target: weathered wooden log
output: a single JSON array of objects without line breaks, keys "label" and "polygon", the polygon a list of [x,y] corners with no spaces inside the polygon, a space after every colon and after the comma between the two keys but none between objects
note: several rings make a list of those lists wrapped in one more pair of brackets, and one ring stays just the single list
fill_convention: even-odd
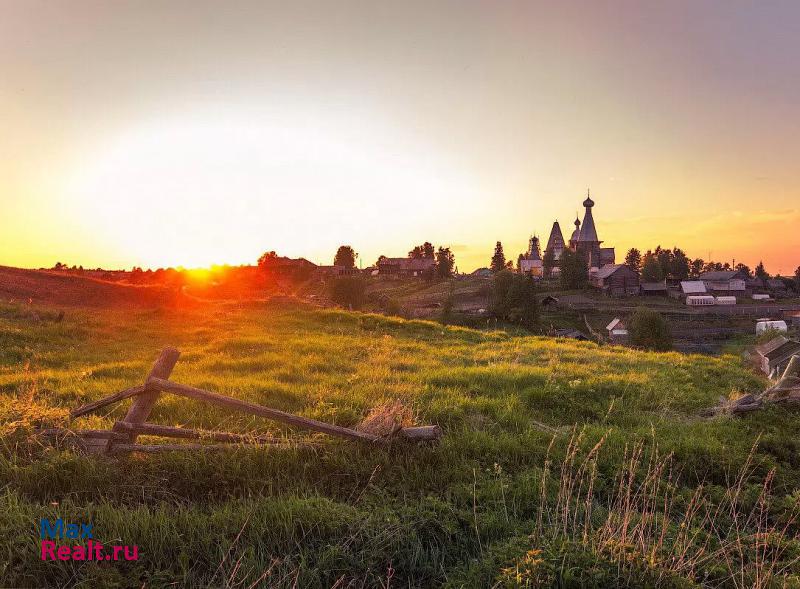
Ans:
[{"label": "weathered wooden log", "polygon": [[401,429],[399,432],[400,436],[410,441],[418,442],[427,441],[435,441],[440,439],[442,435],[442,429],[437,425],[430,425],[428,426],[406,427]]},{"label": "weathered wooden log", "polygon": [[148,378],[148,383],[164,391],[244,412],[285,423],[292,426],[346,438],[381,444],[385,444],[387,440],[370,434],[322,422],[312,419],[298,416],[278,410],[193,387],[176,383],[157,377]]},{"label": "weathered wooden log", "polygon": [[117,421],[114,426],[116,431],[132,434],[188,439],[207,439],[220,442],[237,443],[280,444],[290,444],[292,440],[271,436],[238,434],[225,432],[215,432],[147,423],[135,424]]},{"label": "weathered wooden log", "polygon": [[[124,421],[129,423],[138,424],[146,422],[154,405],[157,401],[160,393],[157,389],[150,389],[148,385],[152,379],[168,379],[171,373],[180,356],[180,352],[177,349],[168,347],[162,350],[145,381],[144,385],[148,388],[148,391],[137,396],[126,414]],[[131,433],[129,437],[131,443],[134,443],[136,439],[136,433]]]},{"label": "weathered wooden log", "polygon": [[95,411],[101,408],[124,399],[144,393],[148,389],[143,385],[140,385],[127,389],[93,402],[84,405],[70,412],[70,417],[73,419]]},{"label": "weathered wooden log", "polygon": [[112,454],[117,454],[134,452],[153,453],[175,451],[211,451],[230,450],[232,447],[226,444],[156,444],[150,445],[146,444],[116,443],[108,450]]}]

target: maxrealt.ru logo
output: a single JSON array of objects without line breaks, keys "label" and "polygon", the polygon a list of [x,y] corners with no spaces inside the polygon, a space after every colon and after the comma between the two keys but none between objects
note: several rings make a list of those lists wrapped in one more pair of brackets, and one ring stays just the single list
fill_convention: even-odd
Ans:
[{"label": "maxrealt.ru logo", "polygon": [[[54,523],[47,519],[40,519],[41,555],[42,560],[104,561],[115,560],[138,560],[138,546],[118,545],[111,545],[107,547],[93,539],[93,523],[66,523],[59,517]],[[78,543],[64,544],[59,544],[56,540],[76,540]]]}]

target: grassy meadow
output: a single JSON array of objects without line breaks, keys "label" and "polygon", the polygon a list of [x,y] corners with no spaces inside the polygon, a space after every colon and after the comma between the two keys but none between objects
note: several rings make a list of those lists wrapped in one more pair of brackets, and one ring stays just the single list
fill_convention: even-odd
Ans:
[{"label": "grassy meadow", "polygon": [[[69,310],[62,322],[51,321],[57,311],[39,309],[37,321],[24,306],[0,306],[0,586],[157,587],[570,587],[647,586],[800,587],[800,549],[794,516],[800,496],[800,420],[793,414],[769,409],[743,418],[700,419],[697,412],[723,398],[761,390],[766,382],[743,366],[739,358],[649,353],[500,331],[484,331],[342,311],[254,303],[209,305],[185,310]],[[380,403],[400,399],[422,424],[440,424],[445,434],[439,445],[376,447],[319,436],[318,446],[97,458],[47,446],[31,434],[36,426],[67,426],[69,409],[142,382],[159,350],[168,344],[182,351],[173,380],[337,424],[353,426]],[[39,557],[38,520],[43,517],[93,523],[97,540],[139,546],[139,562],[43,562]],[[154,423],[309,438],[266,421],[164,394],[149,419]],[[130,400],[70,423],[73,428],[106,428],[125,415]]]}]

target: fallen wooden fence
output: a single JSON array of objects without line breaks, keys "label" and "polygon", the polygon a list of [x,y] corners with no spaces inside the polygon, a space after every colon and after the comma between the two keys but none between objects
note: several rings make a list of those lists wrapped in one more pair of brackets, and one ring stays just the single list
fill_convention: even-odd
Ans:
[{"label": "fallen wooden fence", "polygon": [[[162,393],[170,393],[280,422],[296,428],[378,445],[386,445],[396,438],[414,442],[437,441],[443,434],[438,426],[405,427],[398,430],[391,436],[381,436],[296,415],[272,408],[171,381],[169,377],[180,355],[179,351],[173,348],[165,348],[160,354],[143,384],[116,393],[77,408],[71,412],[71,417],[76,418],[127,398],[134,398],[124,420],[115,422],[112,430],[45,430],[39,433],[49,436],[77,436],[86,450],[91,453],[158,452],[172,450],[217,450],[231,447],[225,444],[255,445],[259,446],[298,445],[290,439],[267,436],[208,431],[153,424],[146,421]],[[138,435],[213,441],[223,444],[162,444],[152,445],[136,444]]]}]

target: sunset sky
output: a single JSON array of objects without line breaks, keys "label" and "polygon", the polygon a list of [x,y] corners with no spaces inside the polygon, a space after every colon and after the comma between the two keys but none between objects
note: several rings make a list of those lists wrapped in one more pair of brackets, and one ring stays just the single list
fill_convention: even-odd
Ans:
[{"label": "sunset sky", "polygon": [[422,240],[453,248],[460,271],[487,265],[497,239],[514,260],[533,232],[546,239],[555,218],[567,234],[589,186],[599,235],[622,258],[629,247],[680,246],[692,257],[756,264],[762,258],[770,272],[792,273],[800,261],[800,1],[539,2],[337,1],[316,2],[86,1],[3,0],[0,9],[0,264],[29,267],[52,266],[55,262],[110,267],[253,263],[265,249],[329,265],[338,244],[351,243],[368,266],[381,254],[402,255]]}]

